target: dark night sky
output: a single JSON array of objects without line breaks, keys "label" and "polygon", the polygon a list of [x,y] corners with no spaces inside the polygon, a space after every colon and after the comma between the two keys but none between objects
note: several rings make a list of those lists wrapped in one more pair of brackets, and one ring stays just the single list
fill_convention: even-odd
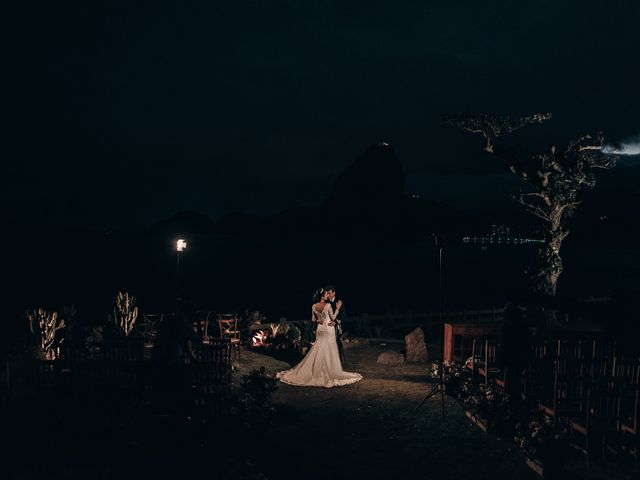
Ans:
[{"label": "dark night sky", "polygon": [[[640,135],[640,98],[638,94],[640,31],[640,3],[636,1],[412,1],[214,1],[190,6],[158,0],[151,2],[76,2],[72,7],[55,2],[14,2],[0,11],[2,98],[2,216],[23,221],[111,228],[138,228],[182,210],[198,210],[215,218],[237,209],[266,216],[287,207],[319,204],[330,189],[332,178],[372,144],[383,139],[393,144],[406,169],[408,190],[464,207],[493,207],[509,200],[506,191],[514,186],[509,176],[479,151],[479,140],[441,126],[440,113],[459,111],[554,111],[555,119],[521,140],[544,147],[551,140],[561,142],[584,131],[604,130],[614,141]],[[608,174],[601,187],[639,191],[640,169],[630,164]]]}]

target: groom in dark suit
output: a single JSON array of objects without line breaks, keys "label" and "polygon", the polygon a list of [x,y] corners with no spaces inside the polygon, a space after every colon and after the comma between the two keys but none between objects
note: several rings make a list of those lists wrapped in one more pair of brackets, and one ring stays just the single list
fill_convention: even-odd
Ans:
[{"label": "groom in dark suit", "polygon": [[[337,315],[335,325],[336,334],[336,338],[340,359],[343,364],[344,362],[344,351],[341,337],[343,332],[342,329],[342,321],[345,316],[344,304],[343,304]],[[329,302],[334,312],[336,311],[337,303],[335,288],[329,284],[324,290],[329,293]]]}]

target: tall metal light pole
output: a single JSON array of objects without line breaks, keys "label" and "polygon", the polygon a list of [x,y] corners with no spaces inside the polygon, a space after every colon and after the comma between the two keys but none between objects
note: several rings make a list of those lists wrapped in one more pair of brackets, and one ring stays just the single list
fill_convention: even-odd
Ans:
[{"label": "tall metal light pole", "polygon": [[187,243],[185,239],[178,239],[176,243],[176,252],[177,256],[176,265],[176,300],[179,300],[181,298],[180,293],[181,295],[180,286],[180,261],[181,253],[187,248]]},{"label": "tall metal light pole", "polygon": [[437,254],[438,260],[439,296],[438,294],[439,312],[439,322],[442,330],[440,334],[440,354],[439,377],[434,386],[414,409],[414,413],[428,399],[440,393],[441,409],[441,413],[444,418],[445,414],[445,401],[444,396],[445,392],[444,377],[444,326],[443,303],[443,251],[444,245],[441,240],[436,234],[432,234]]}]

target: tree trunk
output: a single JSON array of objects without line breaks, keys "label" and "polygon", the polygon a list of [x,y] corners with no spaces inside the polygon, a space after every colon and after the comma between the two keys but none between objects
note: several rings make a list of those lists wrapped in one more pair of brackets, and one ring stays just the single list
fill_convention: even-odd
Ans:
[{"label": "tree trunk", "polygon": [[[560,254],[562,242],[569,232],[563,229],[562,215],[563,207],[553,208],[549,220],[546,243],[542,246],[538,252],[536,264],[531,272],[534,283],[534,288],[538,293],[551,297],[556,295],[558,280],[563,270],[563,262]],[[552,307],[544,306],[542,311],[547,327],[552,327],[557,321],[556,316],[556,312]]]}]

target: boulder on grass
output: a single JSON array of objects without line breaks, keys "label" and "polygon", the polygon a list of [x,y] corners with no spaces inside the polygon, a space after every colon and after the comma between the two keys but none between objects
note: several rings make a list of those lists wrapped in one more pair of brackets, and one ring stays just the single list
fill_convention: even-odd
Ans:
[{"label": "boulder on grass", "polygon": [[419,327],[405,336],[406,352],[406,358],[407,362],[427,363],[429,359],[425,341],[424,331]]},{"label": "boulder on grass", "polygon": [[403,355],[400,353],[391,351],[387,351],[380,354],[377,360],[377,364],[388,365],[396,365],[403,364],[405,360]]}]

